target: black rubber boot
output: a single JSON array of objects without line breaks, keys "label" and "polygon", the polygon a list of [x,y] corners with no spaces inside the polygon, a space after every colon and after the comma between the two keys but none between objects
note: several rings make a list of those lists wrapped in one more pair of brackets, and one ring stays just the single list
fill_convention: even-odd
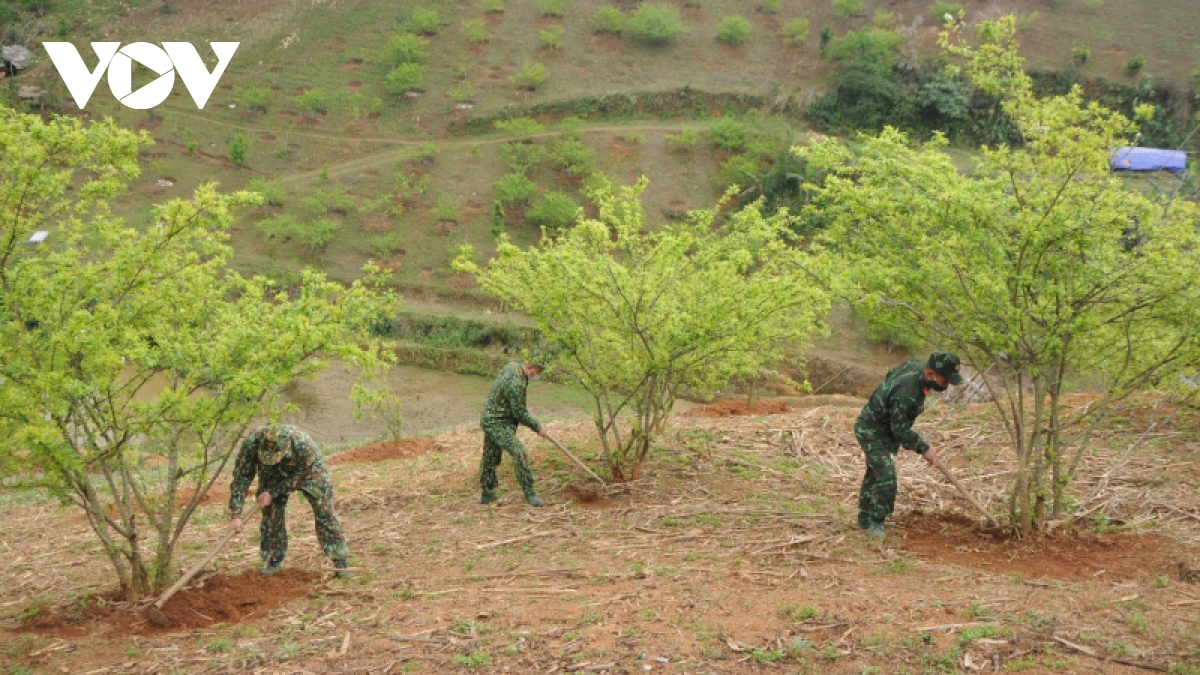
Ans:
[{"label": "black rubber boot", "polygon": [[333,562],[336,570],[335,577],[341,579],[349,578],[353,576],[353,572],[348,569],[349,565],[347,559],[338,559]]},{"label": "black rubber boot", "polygon": [[266,566],[259,573],[264,576],[270,576],[276,574],[281,568],[282,560],[270,560]]},{"label": "black rubber boot", "polygon": [[540,497],[536,492],[527,493],[525,497],[528,505],[532,507],[542,507],[544,504],[543,500]]},{"label": "black rubber boot", "polygon": [[486,491],[482,493],[480,501],[481,504],[489,504],[495,502],[499,500],[499,496],[496,492],[492,491]]}]

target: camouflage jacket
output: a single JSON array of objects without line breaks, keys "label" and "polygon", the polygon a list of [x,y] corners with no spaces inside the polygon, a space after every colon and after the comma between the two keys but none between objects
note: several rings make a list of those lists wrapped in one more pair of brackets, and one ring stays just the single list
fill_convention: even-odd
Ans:
[{"label": "camouflage jacket", "polygon": [[515,426],[523,424],[536,432],[540,431],[540,423],[529,414],[526,405],[526,393],[528,381],[519,363],[508,363],[501,371],[494,383],[487,399],[481,421],[482,427],[497,424]]},{"label": "camouflage jacket", "polygon": [[[246,493],[256,474],[258,475],[258,494],[269,492],[274,501],[299,487],[306,479],[328,475],[316,443],[303,431],[291,425],[258,426],[250,432],[242,444],[234,466],[229,507],[231,515],[235,516],[241,513]],[[259,460],[259,448],[265,445],[264,434],[269,430],[274,430],[276,437],[283,446],[283,457],[274,465],[264,465]]]},{"label": "camouflage jacket", "polygon": [[922,454],[929,449],[929,445],[912,428],[917,416],[923,412],[926,393],[924,374],[925,363],[919,359],[911,359],[900,366],[889,371],[883,382],[872,394],[867,404],[860,413],[856,422],[856,435],[861,436],[866,440],[877,439],[886,441],[893,453],[901,446]]}]

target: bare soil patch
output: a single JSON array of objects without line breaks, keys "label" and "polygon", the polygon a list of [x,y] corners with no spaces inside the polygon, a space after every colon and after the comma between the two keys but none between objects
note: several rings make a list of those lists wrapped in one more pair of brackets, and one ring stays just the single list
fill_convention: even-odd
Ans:
[{"label": "bare soil patch", "polygon": [[786,413],[791,409],[787,404],[779,401],[756,401],[748,402],[744,400],[728,400],[697,407],[690,410],[685,414],[690,416],[716,418],[753,415],[770,415]]},{"label": "bare soil patch", "polygon": [[348,451],[333,455],[326,459],[326,464],[335,465],[356,462],[364,463],[416,457],[443,449],[435,440],[429,437],[412,437],[403,439],[398,443],[393,440],[382,441],[361,446]]},{"label": "bare soil patch", "polygon": [[354,58],[349,60],[342,66],[341,71],[343,73],[350,73],[354,72],[361,67],[363,60],[359,58]]},{"label": "bare soil patch", "polygon": [[363,85],[362,81],[352,81],[346,84],[347,90],[351,92],[357,92],[361,90]]},{"label": "bare soil patch", "polygon": [[1156,534],[1107,533],[1103,534],[1073,530],[1057,530],[1023,539],[984,530],[976,520],[960,515],[914,511],[897,520],[899,528],[896,532],[904,548],[935,562],[978,568],[998,573],[1014,573],[1033,579],[1089,580],[1099,577],[1112,581],[1144,579],[1175,572],[1178,568],[1178,548],[1171,540]]},{"label": "bare soil patch", "polygon": [[619,35],[607,34],[598,34],[589,39],[589,45],[591,50],[603,53],[612,53],[621,51],[623,45],[623,41]]}]

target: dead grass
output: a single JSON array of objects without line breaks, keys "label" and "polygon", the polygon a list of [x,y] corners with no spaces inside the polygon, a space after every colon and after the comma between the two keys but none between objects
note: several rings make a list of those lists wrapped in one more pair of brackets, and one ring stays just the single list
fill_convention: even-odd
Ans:
[{"label": "dead grass", "polygon": [[[500,467],[504,496],[496,507],[479,506],[475,474],[481,438],[477,430],[444,434],[436,439],[447,451],[389,462],[332,466],[341,511],[360,573],[353,581],[336,582],[314,542],[308,510],[297,507],[288,515],[293,538],[286,568],[322,576],[308,593],[263,615],[186,632],[137,636],[136,619],[119,631],[101,622],[68,637],[69,621],[28,633],[0,635],[13,663],[53,672],[257,672],[451,672],[487,661],[486,672],[655,672],[754,673],[780,666],[787,672],[967,673],[976,664],[1026,672],[1135,673],[1194,658],[1200,590],[1180,578],[1177,565],[1197,566],[1200,514],[1196,498],[1199,417],[1183,411],[1152,437],[1118,481],[1109,476],[1100,509],[1040,540],[996,539],[958,496],[910,453],[900,456],[899,529],[874,546],[852,525],[861,464],[849,425],[858,408],[851,404],[810,408],[764,417],[677,417],[640,481],[602,489],[588,482],[556,451],[524,431],[547,508],[528,509],[515,491],[508,462]],[[9,564],[0,569],[5,628],[38,605],[58,611],[109,589],[107,572],[88,534],[61,509],[40,503],[6,507],[0,526]],[[962,480],[988,505],[997,506],[1011,466],[985,408],[970,408],[944,418],[935,407],[919,426]],[[1086,496],[1135,432],[1117,425],[1101,434],[1074,490]],[[224,531],[220,505],[212,505],[184,538],[185,564]],[[219,557],[212,572],[234,576],[257,565],[256,547],[248,540]],[[550,430],[587,457],[593,452],[588,424],[554,423]],[[137,613],[114,602],[109,612],[136,618]],[[1062,565],[1047,564],[1065,549],[1070,552]]]}]

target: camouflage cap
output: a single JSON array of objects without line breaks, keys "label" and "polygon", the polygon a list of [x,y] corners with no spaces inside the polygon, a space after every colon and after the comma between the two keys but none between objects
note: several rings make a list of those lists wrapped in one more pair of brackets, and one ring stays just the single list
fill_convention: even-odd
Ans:
[{"label": "camouflage cap", "polygon": [[946,378],[950,384],[957,386],[962,385],[963,379],[959,373],[960,359],[954,352],[937,352],[930,355],[927,365],[928,367]]},{"label": "camouflage cap", "polygon": [[258,459],[261,465],[271,466],[279,463],[285,454],[288,446],[288,439],[286,435],[280,433],[276,427],[267,427],[260,433],[257,445]]}]

